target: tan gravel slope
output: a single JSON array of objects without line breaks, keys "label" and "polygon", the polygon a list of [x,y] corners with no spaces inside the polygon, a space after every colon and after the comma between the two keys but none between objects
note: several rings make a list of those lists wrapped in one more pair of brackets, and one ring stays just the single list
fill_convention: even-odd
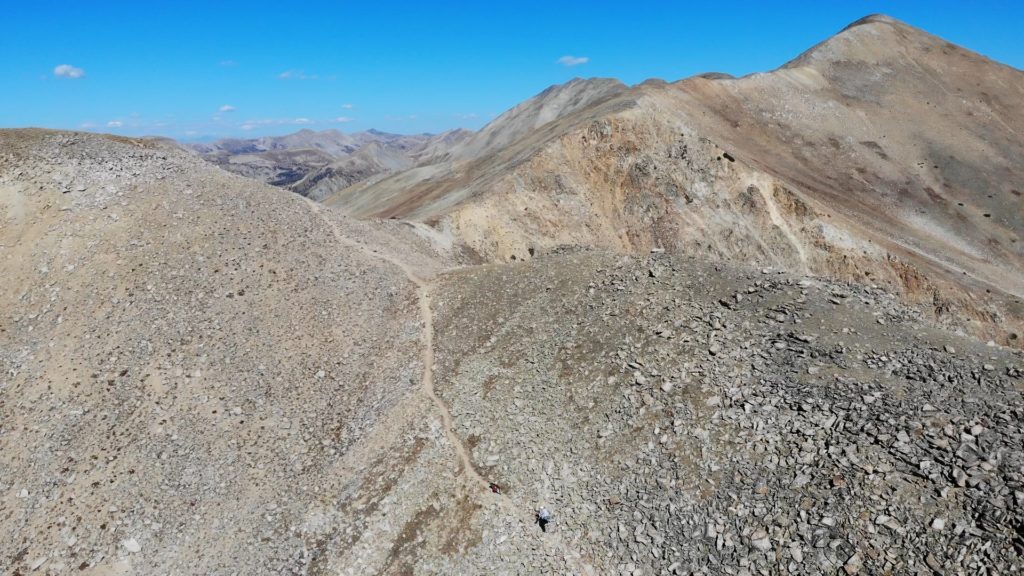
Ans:
[{"label": "tan gravel slope", "polygon": [[0,464],[0,563],[4,573],[171,574],[333,573],[345,565],[362,574],[388,564],[389,543],[399,537],[402,503],[444,498],[447,514],[455,514],[457,461],[430,396],[422,390],[424,329],[418,288],[388,254],[399,253],[416,273],[429,278],[445,259],[406,225],[357,223],[315,209],[298,196],[221,171],[180,150],[150,141],[71,133],[19,130],[0,132]]}]

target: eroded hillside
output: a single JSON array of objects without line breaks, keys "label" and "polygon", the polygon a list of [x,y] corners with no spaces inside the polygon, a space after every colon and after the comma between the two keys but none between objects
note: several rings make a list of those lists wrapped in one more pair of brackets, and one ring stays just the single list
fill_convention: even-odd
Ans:
[{"label": "eroded hillside", "polygon": [[337,194],[326,202],[353,214],[421,219],[462,239],[487,261],[524,259],[562,245],[593,246],[639,253],[653,247],[729,261],[776,265],[894,290],[939,317],[982,337],[1020,346],[1024,281],[1020,242],[1024,155],[1023,74],[886,17],[871,17],[855,24],[779,70],[738,79],[710,75],[673,83],[649,82],[564,114],[499,150],[455,165],[419,168]]}]

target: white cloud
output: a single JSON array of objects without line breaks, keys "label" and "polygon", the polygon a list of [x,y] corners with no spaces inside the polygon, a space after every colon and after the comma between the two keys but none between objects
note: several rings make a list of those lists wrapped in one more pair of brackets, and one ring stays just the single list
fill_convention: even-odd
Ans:
[{"label": "white cloud", "polygon": [[571,67],[580,65],[585,64],[589,62],[589,57],[580,57],[569,55],[565,55],[558,59],[558,63],[564,66]]},{"label": "white cloud", "polygon": [[107,127],[114,128],[119,128],[123,126],[124,124],[123,122],[118,120],[113,120],[115,121],[111,121],[107,122]]},{"label": "white cloud", "polygon": [[341,108],[346,109],[353,109],[354,107],[354,105],[350,103],[346,103],[341,105]]},{"label": "white cloud", "polygon": [[309,118],[301,117],[296,118],[274,119],[253,119],[245,120],[239,127],[243,130],[250,130],[262,126],[287,125],[303,125],[316,124],[317,122]]},{"label": "white cloud", "polygon": [[338,123],[347,123],[353,121],[353,118],[344,116],[334,118],[333,122]]},{"label": "white cloud", "polygon": [[278,78],[282,80],[318,80],[318,75],[307,75],[301,70],[286,70],[278,75]]},{"label": "white cloud", "polygon": [[86,76],[84,69],[67,64],[62,64],[55,67],[53,72],[55,76],[63,78],[76,79],[82,78]]},{"label": "white cloud", "polygon": [[235,106],[230,105],[226,104],[219,108],[219,112],[224,113],[232,112],[236,110]]}]

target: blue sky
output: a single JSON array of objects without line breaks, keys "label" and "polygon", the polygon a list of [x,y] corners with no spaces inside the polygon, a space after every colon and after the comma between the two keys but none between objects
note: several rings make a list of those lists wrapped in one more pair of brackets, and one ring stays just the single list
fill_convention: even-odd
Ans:
[{"label": "blue sky", "polygon": [[774,68],[868,13],[886,13],[1017,68],[1024,68],[1024,3],[924,1],[712,2],[482,2],[478,3],[420,2],[137,2],[6,1],[0,48],[0,126],[84,129],[133,135],[160,134],[182,139],[288,133],[303,127],[354,131],[372,128],[403,133],[436,132],[456,127],[476,129],[506,109],[549,86],[576,77],[616,77],[632,85],[652,77],[674,80],[710,70],[740,75]]}]

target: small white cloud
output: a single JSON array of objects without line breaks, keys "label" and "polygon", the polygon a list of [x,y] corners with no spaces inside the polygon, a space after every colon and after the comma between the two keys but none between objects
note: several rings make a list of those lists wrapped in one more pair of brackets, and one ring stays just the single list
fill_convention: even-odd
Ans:
[{"label": "small white cloud", "polygon": [[67,64],[62,64],[55,67],[53,72],[55,76],[63,78],[76,79],[84,78],[86,75],[84,69]]},{"label": "small white cloud", "polygon": [[237,65],[237,62],[229,59],[230,60],[223,60],[219,62],[220,66],[227,67],[232,67]]},{"label": "small white cloud", "polygon": [[224,113],[232,112],[236,110],[235,106],[230,105],[226,104],[219,108],[219,112]]},{"label": "small white cloud", "polygon": [[318,80],[318,75],[307,75],[301,70],[288,70],[279,74],[278,78],[282,80]]},{"label": "small white cloud", "polygon": [[341,108],[346,109],[353,109],[354,107],[354,105],[350,103],[344,103],[346,104],[342,104]]},{"label": "small white cloud", "polygon": [[251,130],[257,127],[263,126],[284,125],[304,125],[315,124],[318,122],[309,118],[301,117],[296,118],[274,119],[252,119],[246,120],[238,127],[243,130]]},{"label": "small white cloud", "polygon": [[107,122],[107,127],[114,128],[119,128],[123,126],[124,124],[123,122],[118,120],[113,120],[115,121],[111,121]]},{"label": "small white cloud", "polygon": [[580,57],[569,55],[565,55],[558,59],[558,63],[564,65],[562,66],[571,67],[581,65],[589,62],[589,57]]},{"label": "small white cloud", "polygon": [[338,123],[347,123],[353,121],[353,118],[344,116],[334,118],[333,122]]},{"label": "small white cloud", "polygon": [[241,129],[246,130],[251,130],[259,126],[267,125],[277,123],[276,121],[267,119],[251,119],[246,121],[241,125]]}]

